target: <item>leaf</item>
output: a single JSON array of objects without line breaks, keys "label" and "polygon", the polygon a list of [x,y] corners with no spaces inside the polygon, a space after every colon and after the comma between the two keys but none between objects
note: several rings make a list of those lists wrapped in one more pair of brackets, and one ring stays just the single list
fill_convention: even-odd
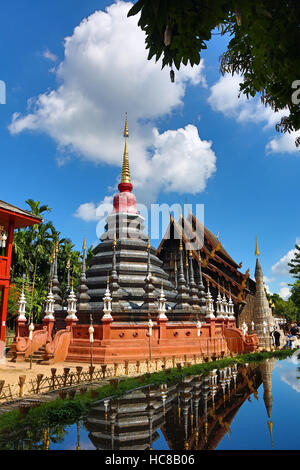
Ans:
[{"label": "leaf", "polygon": [[145,2],[144,0],[138,0],[129,11],[127,15],[127,17],[133,16],[137,14],[143,7]]}]

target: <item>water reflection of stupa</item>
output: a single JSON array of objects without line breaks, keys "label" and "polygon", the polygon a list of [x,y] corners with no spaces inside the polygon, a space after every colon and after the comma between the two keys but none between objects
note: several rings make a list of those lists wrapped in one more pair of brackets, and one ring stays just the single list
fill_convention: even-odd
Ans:
[{"label": "water reflection of stupa", "polygon": [[273,423],[271,418],[272,412],[273,401],[272,388],[272,377],[274,366],[276,360],[275,358],[271,358],[264,361],[260,364],[260,369],[262,381],[263,382],[264,392],[263,397],[268,417],[269,418],[268,422],[268,426],[272,443],[273,448]]},{"label": "water reflection of stupa", "polygon": [[145,387],[128,394],[120,399],[108,399],[97,402],[90,412],[86,419],[85,424],[89,432],[89,438],[97,449],[151,449],[154,442],[162,435],[167,443],[170,450],[187,450],[216,449],[218,445],[225,436],[230,434],[230,426],[240,407],[253,394],[257,400],[257,391],[263,380],[265,389],[264,398],[268,413],[272,402],[270,364],[260,366],[243,366],[238,368],[235,366],[213,371],[207,376],[184,377],[180,383],[168,388],[161,386],[157,388]]}]

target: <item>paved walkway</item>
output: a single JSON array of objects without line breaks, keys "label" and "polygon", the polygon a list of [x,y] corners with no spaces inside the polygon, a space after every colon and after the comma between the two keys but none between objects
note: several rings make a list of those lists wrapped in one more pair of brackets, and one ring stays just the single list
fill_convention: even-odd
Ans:
[{"label": "paved walkway", "polygon": [[[0,361],[0,380],[5,380],[5,385],[14,385],[18,383],[20,375],[26,375],[26,381],[29,381],[31,379],[36,378],[37,374],[44,374],[44,376],[51,377],[51,368],[57,368],[57,375],[63,375],[63,368],[70,368],[70,372],[76,372],[76,366],[82,366],[84,371],[88,371],[89,363],[71,363],[67,362],[57,363],[53,365],[43,365],[32,363],[32,369],[30,369],[30,363],[24,362],[14,363],[5,359]],[[94,364],[97,370],[100,366],[99,364]]]}]

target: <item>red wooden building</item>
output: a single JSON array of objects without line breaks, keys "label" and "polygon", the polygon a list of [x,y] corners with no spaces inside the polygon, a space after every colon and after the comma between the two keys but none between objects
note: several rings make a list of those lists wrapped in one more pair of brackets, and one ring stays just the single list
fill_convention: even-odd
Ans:
[{"label": "red wooden building", "polygon": [[14,230],[41,223],[42,219],[38,216],[34,216],[30,213],[17,207],[0,200],[0,247],[2,256],[0,256],[0,338],[0,354],[1,352],[1,345],[4,346],[6,325],[8,298],[10,279],[10,271]]}]

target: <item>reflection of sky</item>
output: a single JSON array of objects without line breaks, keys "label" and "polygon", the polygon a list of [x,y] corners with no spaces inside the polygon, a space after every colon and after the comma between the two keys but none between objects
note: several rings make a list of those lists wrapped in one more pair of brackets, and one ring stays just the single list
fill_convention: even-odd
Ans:
[{"label": "reflection of sky", "polygon": [[[76,450],[77,440],[77,423],[66,427],[67,434],[62,442],[55,443],[51,442],[50,445],[50,450]],[[80,450],[95,450],[95,447],[89,439],[88,436],[89,432],[86,429],[82,423],[80,429]]]},{"label": "reflection of sky", "polygon": [[[299,379],[296,386],[296,376],[300,374],[297,370],[299,366],[299,362],[295,354],[291,357],[283,361],[277,361],[274,366],[272,385],[273,403],[271,420],[273,424],[273,431],[274,449],[279,450],[298,450],[300,447],[298,432],[300,424],[300,395],[296,392],[300,391],[299,386]],[[270,435],[267,423],[268,418],[263,399],[263,384],[258,388],[258,401],[255,400],[252,393],[251,398],[252,403],[246,400],[234,418],[234,422],[231,426],[230,440],[226,435],[220,443],[217,449],[222,450],[267,450],[272,449]]]}]

